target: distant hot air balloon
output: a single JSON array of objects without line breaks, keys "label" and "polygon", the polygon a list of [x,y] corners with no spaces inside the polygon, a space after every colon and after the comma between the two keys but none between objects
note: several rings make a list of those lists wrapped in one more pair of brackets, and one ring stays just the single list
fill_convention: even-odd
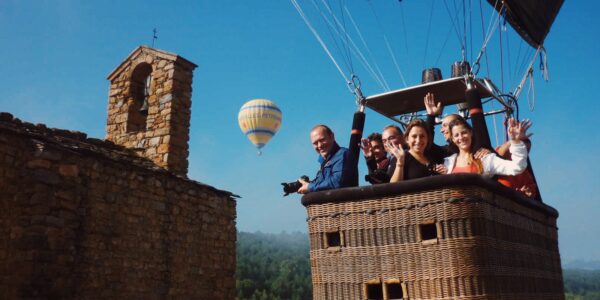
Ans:
[{"label": "distant hot air balloon", "polygon": [[248,138],[258,149],[258,155],[262,154],[260,148],[264,147],[280,128],[282,119],[282,113],[275,103],[269,100],[263,99],[255,99],[247,102],[242,106],[238,115],[238,119],[239,125],[242,131]]}]

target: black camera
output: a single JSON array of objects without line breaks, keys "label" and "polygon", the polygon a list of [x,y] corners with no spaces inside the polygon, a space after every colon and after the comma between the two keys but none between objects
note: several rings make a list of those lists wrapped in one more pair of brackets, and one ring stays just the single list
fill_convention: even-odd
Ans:
[{"label": "black camera", "polygon": [[[281,183],[281,184],[283,187],[284,196],[286,196],[290,194],[290,193],[294,193],[297,192],[302,185],[299,180],[296,181],[288,183]],[[306,181],[309,181],[309,178],[305,175],[304,175],[300,178]]]},{"label": "black camera", "polygon": [[385,171],[380,169],[377,169],[367,175],[365,175],[365,180],[372,184],[376,184],[389,183],[390,179],[391,179],[390,175]]}]

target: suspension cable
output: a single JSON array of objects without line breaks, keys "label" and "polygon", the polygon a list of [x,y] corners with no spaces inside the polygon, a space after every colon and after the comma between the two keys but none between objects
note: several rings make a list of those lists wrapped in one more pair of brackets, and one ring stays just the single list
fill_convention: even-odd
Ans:
[{"label": "suspension cable", "polygon": [[[479,0],[480,13],[481,19],[482,32],[482,36],[486,36],[485,35],[484,18],[482,6],[482,0]],[[489,60],[487,54],[487,52],[485,52],[486,69],[487,73],[487,74],[488,79],[490,75]]]},{"label": "suspension cable", "polygon": [[[405,52],[405,57],[409,57],[408,39],[407,35],[406,28],[404,13],[403,5],[401,3],[403,2],[400,2],[400,12],[402,24],[403,34],[404,38]],[[407,61],[405,58],[405,63],[407,64],[409,68],[411,67],[410,60]]]},{"label": "suspension cable", "polygon": [[424,51],[423,64],[423,69],[425,69],[426,68],[425,63],[427,54],[429,39],[430,32],[433,15],[434,3],[436,2],[432,1],[431,4],[432,2],[430,13],[428,28],[426,38],[426,42]]},{"label": "suspension cable", "polygon": [[523,57],[524,53],[522,50],[523,50],[523,41],[521,38],[521,43],[520,41],[519,45],[516,58],[516,68],[513,70],[512,75],[513,80],[511,80],[511,86],[513,85],[515,77],[516,77],[519,70],[523,67],[524,63]]},{"label": "suspension cable", "polygon": [[331,60],[334,64],[338,71],[345,81],[347,87],[352,94],[354,94],[353,90],[350,86],[351,82],[346,76],[330,52],[328,48],[314,28],[306,16],[304,12],[296,0],[290,0],[304,21],[320,44]]},{"label": "suspension cable", "polygon": [[530,111],[533,111],[535,106],[535,93],[534,78],[532,73],[531,72],[529,77],[530,82],[527,94],[528,103]]},{"label": "suspension cable", "polygon": [[[510,48],[511,50],[510,41],[510,36],[509,34],[505,34],[506,48],[507,56],[506,54],[507,60],[507,65],[508,73],[507,71],[508,78],[507,78],[509,83],[513,82],[512,81],[512,70],[511,53]],[[503,26],[503,31],[506,32],[506,25]],[[506,18],[505,21],[503,22],[506,22]]]},{"label": "suspension cable", "polygon": [[382,33],[386,47],[392,59],[398,73],[405,87],[407,86],[405,79],[396,59],[395,55],[394,55],[386,34],[380,21],[379,18],[370,1],[368,3],[374,16],[376,20],[380,30]]},{"label": "suspension cable", "polygon": [[463,56],[463,61],[465,61],[468,55],[467,50],[467,43],[466,39],[467,39],[466,12],[466,0],[462,0],[463,20],[463,43],[465,50],[465,52]]},{"label": "suspension cable", "polygon": [[378,75],[382,80],[385,85],[386,89],[386,92],[390,90],[388,85],[376,61],[373,57],[373,55],[364,38],[360,30],[350,12],[347,8],[348,7],[344,7],[349,18],[354,28],[358,35],[361,42],[365,48],[367,52],[368,58],[372,61],[374,65]]},{"label": "suspension cable", "polygon": [[[377,82],[383,90],[390,90],[386,83],[384,83],[382,79],[378,76],[362,53],[361,52],[347,32],[343,32],[352,47],[350,48],[355,55],[359,58],[362,65],[367,71]],[[332,24],[331,19],[330,21],[317,4],[313,0],[313,4],[317,10],[318,10],[326,24],[336,32],[340,37],[343,33],[338,31],[337,27]],[[333,19],[337,24],[341,24],[339,21],[330,9],[329,12]],[[346,39],[339,38],[343,41]]]},{"label": "suspension cable", "polygon": [[470,44],[469,49],[469,55],[470,53],[469,61],[472,61],[473,57],[473,26],[472,22],[473,16],[472,18],[473,13],[472,8],[472,0],[469,0],[469,44]]},{"label": "suspension cable", "polygon": [[[354,54],[358,57],[360,61],[363,66],[367,71],[378,83],[383,90],[387,91],[391,90],[382,75],[381,78],[373,69],[373,68],[348,33],[345,29],[345,27],[341,27],[340,22],[333,12],[329,6],[328,6],[321,0],[325,5],[329,13],[337,25],[337,27],[335,27],[332,25],[330,20],[326,18],[320,9],[315,5],[329,26],[334,29],[339,36],[343,36],[346,38],[344,39],[339,38],[343,41],[348,41],[352,48],[350,48]],[[337,28],[343,31],[342,32],[338,31]]]},{"label": "suspension cable", "polygon": [[[327,30],[333,43],[337,49],[338,53],[343,57],[343,61],[350,73],[353,72],[351,64],[351,57],[345,53],[342,49],[343,45],[341,47],[339,44],[344,42],[339,33],[339,24],[334,25],[328,25]],[[323,20],[328,22],[327,18],[323,13],[321,9],[315,0],[311,0],[314,7],[320,14]],[[323,5],[328,9],[330,14],[333,15],[333,14],[325,2],[322,1]],[[338,36],[334,35],[334,30],[337,35]],[[339,43],[337,42],[339,37]],[[348,48],[346,47],[344,50]]]},{"label": "suspension cable", "polygon": [[503,64],[504,66],[503,55],[503,41],[502,36],[503,38],[501,27],[498,27],[499,33],[499,39],[500,51],[499,50],[500,57],[500,66],[501,90],[504,94],[504,69]]},{"label": "suspension cable", "polygon": [[[343,49],[344,51],[339,50],[343,55],[347,61],[348,68],[352,74],[354,71],[350,51],[348,41],[348,35],[341,35],[340,32],[346,33],[345,20],[343,10],[341,16],[341,22],[336,19],[335,25],[334,29],[343,45],[344,45]],[[335,15],[328,0],[321,0],[321,2],[327,10],[330,15],[335,19]],[[336,39],[332,35],[332,39]],[[312,0],[314,5],[315,0]],[[340,6],[341,9],[341,3]],[[314,6],[317,7],[317,5]]]},{"label": "suspension cable", "polygon": [[519,99],[518,98],[526,81],[533,71],[533,64],[537,58],[538,55],[543,47],[541,46],[539,47],[538,47],[522,79],[518,86],[516,87],[513,93],[515,99]]},{"label": "suspension cable", "polygon": [[461,49],[463,57],[464,57],[465,53],[464,47],[465,47],[462,43],[462,39],[458,30],[455,20],[456,19],[458,15],[452,16],[452,15],[448,6],[446,0],[444,0],[444,3],[452,24],[452,29],[454,29],[454,31],[458,40],[459,44],[461,45]]},{"label": "suspension cable", "polygon": [[[490,23],[489,23],[487,32],[483,43],[472,69],[473,69],[472,73],[476,76],[479,70],[479,62],[481,59],[482,55],[486,52],[487,46],[495,30],[499,23],[500,17],[500,13],[498,13],[495,18],[490,18]],[[499,0],[496,0],[496,3],[494,7],[495,8],[498,3]],[[504,9],[504,5],[502,5],[500,10]]]},{"label": "suspension cable", "polygon": [[452,28],[449,28],[449,30],[447,34],[443,44],[438,55],[437,59],[435,61],[434,66],[437,66],[439,61],[441,57],[444,52],[444,50],[450,35],[451,35]]}]

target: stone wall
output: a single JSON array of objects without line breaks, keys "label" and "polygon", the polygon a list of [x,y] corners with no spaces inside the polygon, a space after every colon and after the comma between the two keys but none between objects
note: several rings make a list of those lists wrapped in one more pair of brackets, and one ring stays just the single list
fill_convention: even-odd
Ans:
[{"label": "stone wall", "polygon": [[23,123],[6,113],[0,113],[0,295],[5,299],[235,299],[235,202],[232,194],[176,175],[157,167],[148,159],[136,157],[132,151],[108,142],[88,138],[82,133],[46,128],[42,125]]}]

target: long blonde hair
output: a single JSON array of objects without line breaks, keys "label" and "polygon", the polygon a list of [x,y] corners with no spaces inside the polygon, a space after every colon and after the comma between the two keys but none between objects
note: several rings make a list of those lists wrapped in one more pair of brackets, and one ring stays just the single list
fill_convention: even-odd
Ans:
[{"label": "long blonde hair", "polygon": [[468,155],[467,160],[467,164],[470,165],[474,165],[476,168],[478,174],[483,174],[483,170],[484,170],[483,166],[483,162],[479,159],[475,159],[473,154],[471,151]]}]

